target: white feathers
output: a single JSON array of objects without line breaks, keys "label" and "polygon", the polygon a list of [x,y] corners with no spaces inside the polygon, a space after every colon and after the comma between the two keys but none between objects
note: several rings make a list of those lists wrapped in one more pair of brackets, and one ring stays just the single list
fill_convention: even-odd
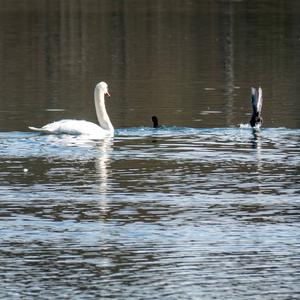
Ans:
[{"label": "white feathers", "polygon": [[101,82],[96,85],[94,94],[96,111],[97,116],[100,126],[89,121],[81,120],[66,119],[48,124],[40,128],[30,126],[29,129],[40,132],[48,134],[58,134],[81,135],[90,135],[96,138],[102,138],[106,136],[114,136],[114,129],[111,123],[105,107],[105,95],[110,96],[108,92],[108,87],[105,82]]}]

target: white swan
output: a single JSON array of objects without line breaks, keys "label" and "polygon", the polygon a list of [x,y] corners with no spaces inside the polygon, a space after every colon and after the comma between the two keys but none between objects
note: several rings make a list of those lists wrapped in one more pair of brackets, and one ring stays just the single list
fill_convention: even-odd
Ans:
[{"label": "white swan", "polygon": [[114,128],[110,120],[105,107],[105,95],[110,96],[107,83],[101,82],[96,85],[94,92],[94,97],[97,117],[99,122],[100,126],[88,121],[80,120],[66,119],[47,124],[40,128],[32,127],[30,125],[29,129],[40,132],[50,134],[60,134],[83,135],[91,135],[99,138],[104,137],[109,135],[112,136],[114,135]]}]

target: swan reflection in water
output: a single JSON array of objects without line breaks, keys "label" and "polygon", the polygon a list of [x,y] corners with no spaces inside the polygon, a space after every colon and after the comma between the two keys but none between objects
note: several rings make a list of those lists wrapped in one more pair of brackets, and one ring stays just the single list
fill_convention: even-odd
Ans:
[{"label": "swan reflection in water", "polygon": [[97,188],[99,193],[100,199],[100,208],[103,214],[106,215],[107,211],[107,196],[108,190],[109,168],[111,159],[110,158],[110,154],[113,149],[113,138],[108,137],[98,142],[97,141],[97,146],[100,151],[99,155],[95,160],[95,167],[98,180],[98,184]]},{"label": "swan reflection in water", "polygon": [[91,139],[87,136],[57,135],[49,135],[45,136],[36,137],[43,140],[45,145],[52,145],[45,150],[43,150],[44,146],[40,148],[43,151],[47,151],[48,154],[54,154],[49,156],[48,160],[58,155],[62,159],[71,160],[75,162],[79,160],[85,163],[93,163],[94,167],[91,171],[93,174],[94,185],[97,190],[101,204],[101,210],[106,211],[106,197],[108,190],[109,167],[111,159],[111,152],[113,149],[113,138],[109,136],[100,140],[95,140]]}]

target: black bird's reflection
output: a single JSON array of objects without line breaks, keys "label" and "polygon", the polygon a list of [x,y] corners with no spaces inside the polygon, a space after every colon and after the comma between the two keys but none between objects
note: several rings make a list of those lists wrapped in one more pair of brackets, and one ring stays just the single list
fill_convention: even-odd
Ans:
[{"label": "black bird's reflection", "polygon": [[260,149],[261,147],[261,142],[262,144],[261,137],[261,131],[256,129],[257,128],[252,128],[252,135],[253,135],[251,139],[251,144],[253,149]]}]

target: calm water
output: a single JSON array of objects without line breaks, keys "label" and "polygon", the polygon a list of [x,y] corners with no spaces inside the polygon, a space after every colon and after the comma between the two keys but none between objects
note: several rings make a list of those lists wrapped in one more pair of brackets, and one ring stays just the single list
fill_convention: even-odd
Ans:
[{"label": "calm water", "polygon": [[[300,91],[300,1],[46,1],[0,0],[0,299],[300,299],[300,195],[299,191]],[[116,130],[115,137],[98,141],[82,137],[50,136],[29,132],[27,125],[39,126],[51,121],[66,118],[80,118],[97,122],[93,102],[93,85],[102,80],[108,81],[112,98],[106,105]],[[263,86],[264,100],[263,110],[264,124],[260,132],[254,132],[246,126],[239,128],[240,123],[246,124],[250,118],[250,85]],[[163,127],[157,130],[150,128],[152,114],[158,115]]]}]

